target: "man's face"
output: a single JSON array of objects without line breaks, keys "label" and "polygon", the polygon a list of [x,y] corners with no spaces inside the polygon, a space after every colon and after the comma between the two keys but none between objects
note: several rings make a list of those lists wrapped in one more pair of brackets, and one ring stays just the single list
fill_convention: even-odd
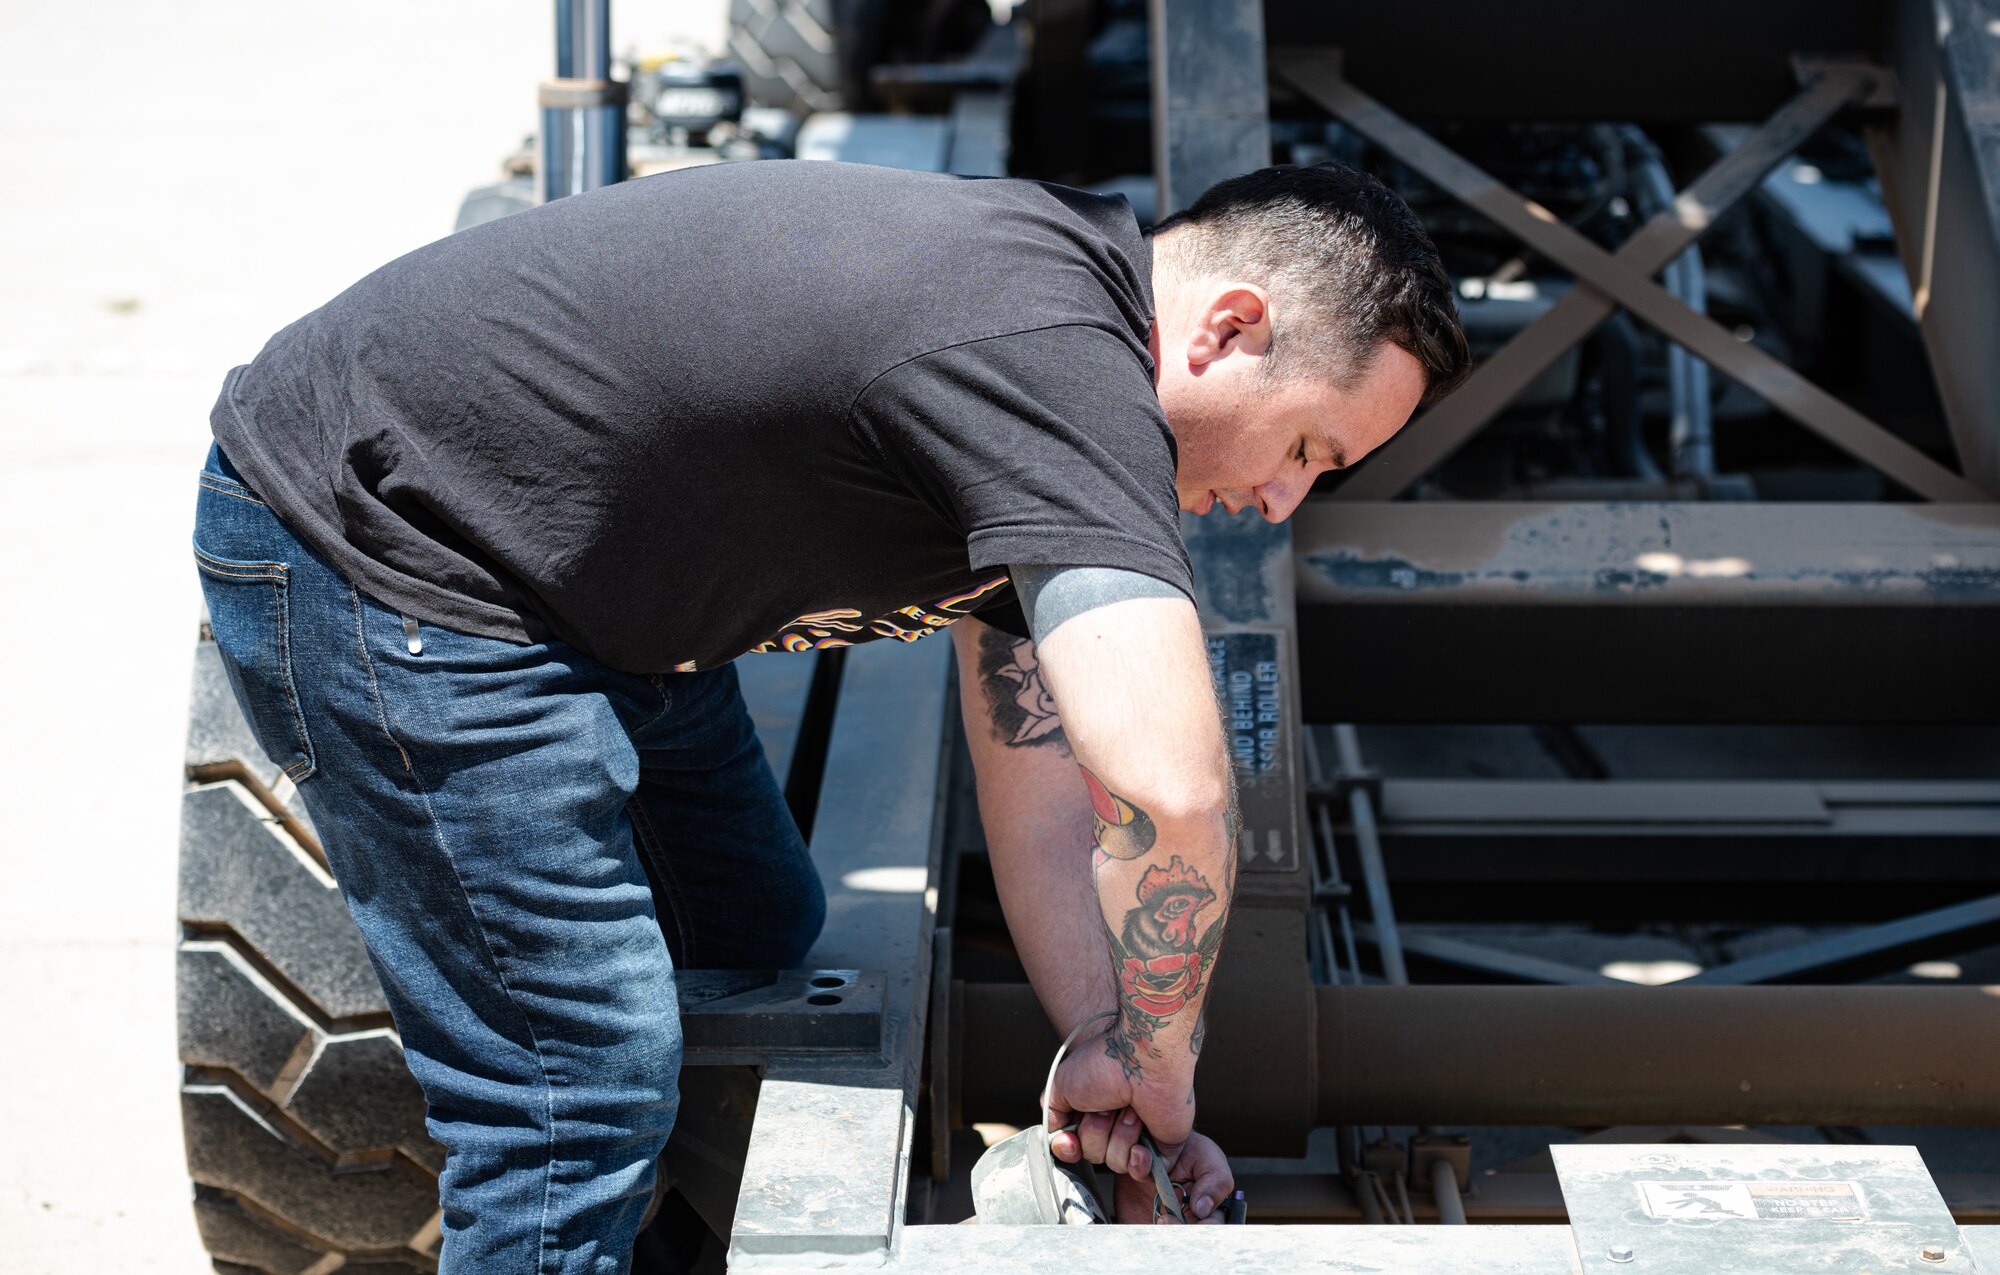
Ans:
[{"label": "man's face", "polygon": [[1321,473],[1355,463],[1394,434],[1414,412],[1426,388],[1422,365],[1408,352],[1386,341],[1357,383],[1345,389],[1307,377],[1273,383],[1262,372],[1262,360],[1269,347],[1269,309],[1259,288],[1228,289],[1204,309],[1155,330],[1158,395],[1178,445],[1177,489],[1181,509],[1199,515],[1219,506],[1232,513],[1250,507],[1275,524],[1290,516]]}]

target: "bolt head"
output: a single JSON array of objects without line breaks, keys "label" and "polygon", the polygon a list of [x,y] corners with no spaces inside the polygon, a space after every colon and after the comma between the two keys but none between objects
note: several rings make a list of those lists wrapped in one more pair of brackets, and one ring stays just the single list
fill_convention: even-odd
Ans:
[{"label": "bolt head", "polygon": [[1947,1253],[1943,1244],[1931,1243],[1922,1246],[1919,1254],[1921,1259],[1928,1262],[1940,1263],[1946,1260]]},{"label": "bolt head", "polygon": [[1621,1264],[1633,1262],[1635,1255],[1633,1247],[1625,1244],[1611,1245],[1607,1252],[1607,1257],[1611,1262]]}]

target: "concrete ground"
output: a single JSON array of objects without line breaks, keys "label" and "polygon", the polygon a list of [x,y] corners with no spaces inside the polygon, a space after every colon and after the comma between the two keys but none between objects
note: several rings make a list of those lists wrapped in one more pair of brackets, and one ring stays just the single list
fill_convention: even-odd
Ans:
[{"label": "concrete ground", "polygon": [[[0,5],[0,336],[0,835],[0,1147],[0,1268],[18,1275],[208,1271],[189,1208],[177,1113],[172,944],[181,737],[198,594],[186,544],[208,410],[223,372],[253,355],[266,336],[383,261],[448,231],[464,190],[497,179],[497,164],[535,124],[534,83],[550,72],[552,6],[448,0],[299,5],[240,0],[103,0],[87,5]],[[614,5],[614,38],[620,51],[681,35],[720,45],[721,0]]]}]

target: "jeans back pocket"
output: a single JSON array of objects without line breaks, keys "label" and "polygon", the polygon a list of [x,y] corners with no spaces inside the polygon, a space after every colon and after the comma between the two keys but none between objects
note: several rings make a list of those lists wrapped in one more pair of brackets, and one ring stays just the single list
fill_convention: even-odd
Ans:
[{"label": "jeans back pocket", "polygon": [[239,485],[205,472],[198,502],[194,554],[208,611],[210,628],[219,649],[227,678],[259,744],[287,777],[298,783],[315,770],[313,749],[294,680],[290,644],[290,570],[285,562],[226,559],[204,548],[204,543],[234,545],[257,517],[272,518],[268,510]]}]

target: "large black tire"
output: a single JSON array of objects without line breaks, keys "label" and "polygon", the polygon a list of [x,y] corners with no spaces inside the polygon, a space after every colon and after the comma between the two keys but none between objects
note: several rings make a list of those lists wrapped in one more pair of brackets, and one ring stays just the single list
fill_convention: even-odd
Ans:
[{"label": "large black tire", "polygon": [[883,0],[729,0],[728,54],[743,73],[746,95],[753,104],[785,108],[795,114],[864,108],[866,71],[879,38]]},{"label": "large black tire", "polygon": [[444,1152],[424,1131],[425,1101],[406,1067],[382,992],[291,785],[259,749],[230,692],[217,649],[204,624],[196,650],[187,756],[179,884],[178,1012],[184,1132],[198,1227],[218,1271],[305,1275],[339,1267],[386,1275],[435,1271],[440,1222],[436,1179]]}]

